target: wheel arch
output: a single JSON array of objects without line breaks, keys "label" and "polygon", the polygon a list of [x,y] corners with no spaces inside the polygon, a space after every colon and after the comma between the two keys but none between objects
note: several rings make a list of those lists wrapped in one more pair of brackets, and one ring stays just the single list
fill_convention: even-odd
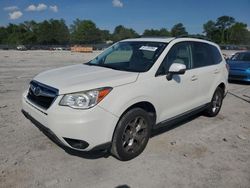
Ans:
[{"label": "wheel arch", "polygon": [[151,102],[145,101],[141,101],[136,103],[135,103],[131,105],[128,107],[127,108],[121,115],[119,119],[127,112],[132,109],[135,108],[141,108],[147,112],[148,112],[152,119],[154,123],[156,122],[156,118],[157,116],[155,107]]},{"label": "wheel arch", "polygon": [[221,82],[217,87],[218,89],[218,87],[222,89],[223,91],[223,95],[225,95],[226,86],[224,82]]},{"label": "wheel arch", "polygon": [[113,141],[115,131],[116,131],[117,126],[120,120],[123,116],[126,113],[130,110],[134,108],[141,108],[148,112],[152,120],[152,125],[153,127],[156,121],[157,115],[157,114],[155,106],[150,102],[145,100],[141,101],[138,101],[132,104],[128,105],[122,113],[120,114],[119,119],[116,124],[115,128],[113,132],[112,139]]},{"label": "wheel arch", "polygon": [[211,89],[209,93],[209,97],[208,100],[209,98],[209,102],[212,98],[215,91],[218,87],[222,89],[223,91],[223,95],[224,97],[227,91],[227,86],[225,82],[221,81],[222,82],[218,82],[215,84],[214,85]]}]

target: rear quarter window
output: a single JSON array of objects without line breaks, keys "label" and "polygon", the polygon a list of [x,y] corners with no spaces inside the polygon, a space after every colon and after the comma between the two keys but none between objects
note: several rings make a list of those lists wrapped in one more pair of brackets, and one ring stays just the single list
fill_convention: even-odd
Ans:
[{"label": "rear quarter window", "polygon": [[213,56],[214,64],[218,64],[222,61],[222,57],[219,50],[218,49],[218,48],[212,45],[210,45],[211,52]]}]

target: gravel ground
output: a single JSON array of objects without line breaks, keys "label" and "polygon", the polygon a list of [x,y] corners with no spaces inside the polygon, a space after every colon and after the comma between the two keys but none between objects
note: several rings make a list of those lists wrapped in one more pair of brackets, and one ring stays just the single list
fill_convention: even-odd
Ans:
[{"label": "gravel ground", "polygon": [[232,83],[228,86],[230,92],[225,99],[221,112],[217,117],[213,118],[198,116],[192,118],[171,128],[163,130],[150,139],[149,143],[144,152],[137,158],[128,162],[121,162],[111,156],[94,154],[90,155],[79,153],[69,154],[59,147],[49,139],[21,114],[21,94],[28,84],[32,77],[41,71],[57,67],[85,62],[98,53],[88,54],[74,53],[62,51],[55,52],[45,51],[0,51],[0,179],[0,188],[21,187],[95,187],[113,188],[118,187],[129,187],[133,188],[142,187],[200,187],[204,188],[209,187],[245,188],[250,187],[250,92],[250,85],[239,83]]}]

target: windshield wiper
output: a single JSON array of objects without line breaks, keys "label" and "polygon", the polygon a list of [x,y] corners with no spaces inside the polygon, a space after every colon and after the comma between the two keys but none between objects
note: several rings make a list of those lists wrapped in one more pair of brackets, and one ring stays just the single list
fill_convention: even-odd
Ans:
[{"label": "windshield wiper", "polygon": [[101,64],[95,64],[91,63],[87,62],[89,63],[83,63],[90,66],[97,66],[101,67],[108,68],[116,70],[123,70],[121,69],[120,68],[107,65]]},{"label": "windshield wiper", "polygon": [[96,64],[88,62],[89,63],[83,63],[83,65],[95,66],[104,67],[102,65],[98,64]]},{"label": "windshield wiper", "polygon": [[120,68],[107,65],[99,65],[102,67],[109,68],[115,70],[124,70]]},{"label": "windshield wiper", "polygon": [[121,68],[107,65],[103,64],[95,64],[91,63],[87,62],[89,63],[83,63],[90,66],[95,66],[107,68],[115,70],[123,71],[130,72],[141,72],[136,70],[125,68]]},{"label": "windshield wiper", "polygon": [[81,63],[84,65],[94,65],[96,64],[90,63],[90,61],[86,63]]}]

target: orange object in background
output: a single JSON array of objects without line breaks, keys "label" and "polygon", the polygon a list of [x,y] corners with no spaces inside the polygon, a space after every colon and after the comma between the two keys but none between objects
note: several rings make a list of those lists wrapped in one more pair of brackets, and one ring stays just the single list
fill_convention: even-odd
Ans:
[{"label": "orange object in background", "polygon": [[86,47],[78,46],[75,46],[71,47],[71,52],[79,52],[88,53],[92,53],[93,51],[93,47]]}]

